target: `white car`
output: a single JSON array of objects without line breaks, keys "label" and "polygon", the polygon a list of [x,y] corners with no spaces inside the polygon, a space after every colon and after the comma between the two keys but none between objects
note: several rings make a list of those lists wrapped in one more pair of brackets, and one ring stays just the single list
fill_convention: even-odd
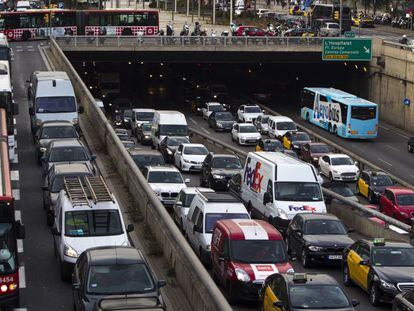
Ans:
[{"label": "white car", "polygon": [[232,140],[237,142],[240,145],[256,145],[258,140],[261,138],[261,134],[259,133],[254,125],[250,123],[237,123],[235,124],[234,124],[231,132]]},{"label": "white car", "polygon": [[269,9],[265,9],[261,8],[256,10],[256,15],[257,13],[258,18],[262,18],[264,15],[266,13],[270,11]]},{"label": "white car", "polygon": [[179,192],[184,188],[187,188],[186,183],[190,183],[190,179],[186,179],[184,180],[180,172],[175,167],[171,166],[146,166],[142,171],[143,174],[151,188],[164,206],[167,207],[172,207],[174,204]]},{"label": "white car", "polygon": [[258,116],[263,114],[263,112],[261,108],[257,105],[241,105],[237,111],[237,120],[240,122],[246,123],[253,122]]},{"label": "white car", "polygon": [[338,37],[340,34],[340,27],[338,23],[331,22],[327,22],[319,29],[320,36],[331,37]]},{"label": "white car", "polygon": [[177,149],[174,155],[174,162],[177,167],[182,171],[201,171],[202,165],[206,156],[208,155],[209,151],[205,146],[201,144],[190,143],[186,143],[180,145]]},{"label": "white car", "polygon": [[188,187],[182,189],[179,194],[173,206],[173,212],[172,216],[174,220],[181,230],[184,231],[184,223],[187,216],[191,204],[197,192],[201,191],[204,192],[215,192],[213,189],[200,187]]},{"label": "white car", "polygon": [[359,176],[360,172],[356,162],[353,161],[348,155],[344,154],[329,154],[319,158],[319,165],[321,173],[327,177],[332,181],[356,181]]},{"label": "white car", "polygon": [[206,121],[212,112],[220,112],[225,111],[223,105],[217,102],[208,102],[204,105],[206,106],[202,108],[202,113],[204,121],[205,119]]},{"label": "white car", "polygon": [[268,134],[270,138],[275,138],[281,140],[284,135],[288,132],[295,131],[297,131],[297,126],[293,120],[288,117],[282,116],[270,116],[268,122]]},{"label": "white car", "polygon": [[241,5],[239,5],[235,10],[235,16],[239,16],[245,11],[245,7]]}]

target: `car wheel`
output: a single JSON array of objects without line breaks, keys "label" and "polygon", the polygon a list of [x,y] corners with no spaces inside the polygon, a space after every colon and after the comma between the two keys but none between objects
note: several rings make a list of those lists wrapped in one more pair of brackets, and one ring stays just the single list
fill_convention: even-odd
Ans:
[{"label": "car wheel", "polygon": [[308,255],[305,248],[302,250],[301,257],[301,263],[304,268],[310,267],[309,266],[309,262],[308,262],[309,260]]},{"label": "car wheel", "polygon": [[379,292],[376,285],[375,284],[371,284],[369,291],[369,295],[370,301],[373,306],[379,306],[380,304],[379,296]]},{"label": "car wheel", "polygon": [[240,140],[241,139],[237,138],[237,144],[240,145],[241,145]]},{"label": "car wheel", "polygon": [[331,172],[329,174],[329,179],[332,183],[333,181],[333,176]]},{"label": "car wheel", "polygon": [[231,139],[234,143],[235,140],[233,134],[231,134]]},{"label": "car wheel", "polygon": [[352,284],[352,282],[349,275],[349,269],[347,264],[345,264],[343,270],[343,282],[345,286],[351,286]]},{"label": "car wheel", "polygon": [[230,281],[229,283],[228,281],[227,286],[227,292],[228,300],[230,304],[234,304],[238,301],[237,296],[233,287]]},{"label": "car wheel", "polygon": [[53,225],[54,219],[54,218],[48,210],[46,213],[46,222],[48,227],[51,227]]},{"label": "car wheel", "polygon": [[309,122],[310,122],[310,117],[309,113],[306,113],[306,121]]},{"label": "car wheel", "polygon": [[179,171],[180,170],[182,173],[183,169],[182,162],[180,161]]},{"label": "car wheel", "polygon": [[332,133],[332,126],[330,122],[328,125],[328,131],[331,135]]},{"label": "car wheel", "polygon": [[61,260],[59,258],[60,272],[61,280],[65,282],[68,281],[69,281],[70,277],[70,273],[67,268],[65,268]]},{"label": "car wheel", "polygon": [[409,153],[413,153],[414,150],[413,149],[410,144],[409,146],[408,144],[408,151]]},{"label": "car wheel", "polygon": [[378,206],[378,211],[381,213],[383,213],[383,207],[380,202]]}]

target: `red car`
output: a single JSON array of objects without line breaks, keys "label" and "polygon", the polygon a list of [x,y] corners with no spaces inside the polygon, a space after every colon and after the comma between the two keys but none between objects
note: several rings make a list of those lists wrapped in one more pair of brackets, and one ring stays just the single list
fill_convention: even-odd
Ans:
[{"label": "red car", "polygon": [[266,35],[265,31],[255,26],[240,26],[238,27],[237,27],[233,34],[233,36],[257,36],[262,37]]},{"label": "red car", "polygon": [[413,190],[401,187],[387,187],[384,193],[381,197],[379,203],[379,211],[389,216],[408,224],[411,224],[414,212],[414,192]]}]

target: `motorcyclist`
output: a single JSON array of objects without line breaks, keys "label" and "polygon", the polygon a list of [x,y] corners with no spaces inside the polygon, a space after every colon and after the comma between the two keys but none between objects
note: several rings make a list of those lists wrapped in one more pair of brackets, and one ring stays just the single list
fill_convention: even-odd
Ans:
[{"label": "motorcyclist", "polygon": [[407,45],[408,43],[408,39],[406,35],[404,34],[400,40],[400,44],[402,44]]},{"label": "motorcyclist", "polygon": [[169,36],[173,36],[173,32],[174,32],[172,23],[170,21],[167,25],[166,30],[166,35]]},{"label": "motorcyclist", "polygon": [[187,22],[186,20],[183,26],[182,30],[180,34],[182,36],[188,36],[189,32],[189,26]]},{"label": "motorcyclist", "polygon": [[199,22],[197,21],[196,20],[194,30],[192,35],[196,36],[200,35],[201,30],[201,26]]}]

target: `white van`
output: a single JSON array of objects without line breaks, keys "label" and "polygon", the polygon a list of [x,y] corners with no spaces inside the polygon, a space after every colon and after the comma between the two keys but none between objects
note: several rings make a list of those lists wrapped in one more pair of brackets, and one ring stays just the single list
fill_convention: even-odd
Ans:
[{"label": "white van", "polygon": [[281,116],[271,116],[269,117],[268,126],[268,134],[270,138],[272,138],[281,139],[287,132],[292,131],[296,131],[297,129],[296,123],[291,119],[289,117]]},{"label": "white van", "polygon": [[153,120],[153,125],[151,135],[153,147],[158,148],[161,141],[167,136],[188,136],[188,127],[186,119],[184,114],[180,112],[171,110],[159,110],[155,112]]},{"label": "white van", "polygon": [[243,200],[247,205],[252,217],[267,220],[281,232],[285,232],[290,221],[297,213],[308,212],[326,213],[326,207],[323,199],[321,187],[314,169],[310,164],[293,158],[282,153],[276,152],[250,152],[247,157],[244,170],[242,174],[241,187],[241,196]]},{"label": "white van", "polygon": [[233,194],[224,192],[219,193],[215,192],[203,192],[197,191],[197,192],[190,206],[187,216],[184,221],[184,230],[190,245],[199,256],[202,262],[208,264],[210,263],[211,240],[214,226],[218,220],[229,219],[250,219],[250,216],[243,203],[236,197]]},{"label": "white van", "polygon": [[155,111],[154,109],[142,108],[133,108],[132,111],[131,130],[134,135],[138,138],[138,133],[137,131],[141,124],[146,123],[152,123],[153,121]]},{"label": "white van", "polygon": [[40,124],[45,121],[67,121],[72,122],[77,129],[79,129],[78,118],[78,112],[83,113],[83,107],[78,107],[73,87],[69,78],[66,72],[58,71],[34,71],[30,77],[28,89],[29,110],[32,132],[35,133]]}]

